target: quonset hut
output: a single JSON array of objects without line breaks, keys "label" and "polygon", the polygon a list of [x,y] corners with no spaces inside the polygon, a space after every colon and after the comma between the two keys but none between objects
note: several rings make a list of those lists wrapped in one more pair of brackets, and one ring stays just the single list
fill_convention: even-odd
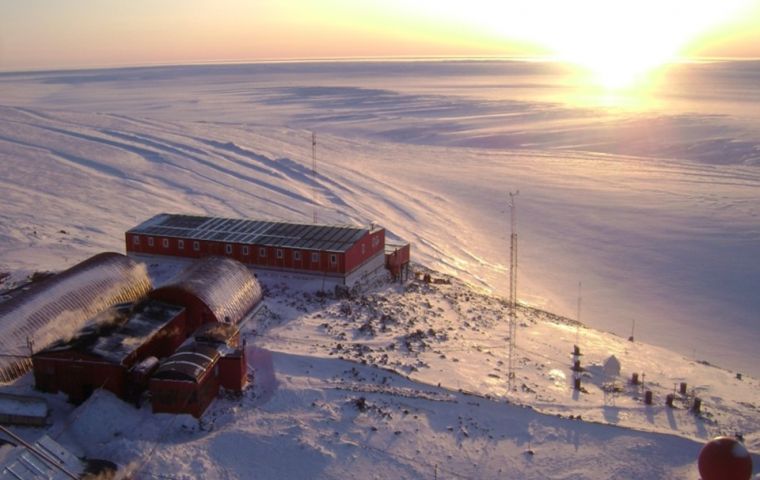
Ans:
[{"label": "quonset hut", "polygon": [[164,361],[149,381],[153,413],[187,413],[200,417],[216,396],[221,388],[238,393],[242,391],[247,382],[247,369],[245,345],[240,343],[238,326],[227,324],[207,324],[198,329],[191,339],[181,346],[176,353]]},{"label": "quonset hut", "polygon": [[274,271],[313,275],[332,279],[347,285],[352,285],[367,274],[384,267],[385,229],[376,226],[364,227],[333,225],[322,225],[167,214],[159,214],[126,232],[126,252],[131,255],[153,255],[188,258],[199,258],[216,255],[232,258],[258,271]]},{"label": "quonset hut", "polygon": [[[200,416],[221,387],[241,392],[248,377],[244,351],[239,344],[239,330],[241,325],[253,316],[262,299],[262,291],[257,281],[246,267],[228,258],[210,257],[189,266],[168,284],[149,293],[147,297],[134,304],[119,304],[100,313],[69,339],[63,339],[34,355],[34,372],[37,389],[52,392],[63,391],[75,402],[85,400],[95,388],[106,388],[125,400],[136,401],[148,386],[149,378],[160,373],[166,382],[158,383],[164,399],[178,397],[183,392],[203,393],[202,400],[172,405],[161,411],[187,411]],[[198,378],[165,378],[168,372],[179,371],[191,364],[194,370],[206,357],[210,363],[201,365]],[[176,356],[197,344],[202,345],[205,353]],[[205,386],[202,392],[195,390],[198,385]]]},{"label": "quonset hut", "polygon": [[208,257],[191,264],[172,280],[150,293],[150,298],[187,307],[187,329],[188,335],[202,325],[211,322],[238,324],[243,323],[262,299],[262,291],[258,282],[249,269],[237,261],[223,257]]},{"label": "quonset hut", "polygon": [[86,321],[114,304],[134,301],[146,295],[151,290],[151,282],[144,267],[126,256],[116,253],[100,253],[54,276],[35,284],[0,305],[0,350],[4,354],[0,358],[0,381],[9,382],[26,372],[32,367],[31,355],[32,351],[46,348],[59,339],[68,337],[82,327]]}]

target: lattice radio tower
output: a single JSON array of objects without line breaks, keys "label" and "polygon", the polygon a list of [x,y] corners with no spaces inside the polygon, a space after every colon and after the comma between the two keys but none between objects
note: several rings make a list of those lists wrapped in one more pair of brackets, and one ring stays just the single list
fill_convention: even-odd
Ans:
[{"label": "lattice radio tower", "polygon": [[317,224],[317,186],[317,140],[316,133],[312,131],[312,179],[313,183],[312,185],[313,207],[313,223]]},{"label": "lattice radio tower", "polygon": [[510,278],[509,305],[508,309],[509,317],[509,333],[508,356],[508,390],[512,390],[515,378],[514,363],[516,354],[517,310],[517,243],[516,220],[516,212],[515,197],[519,194],[519,190],[514,193],[509,192],[510,201],[509,201],[511,224],[510,247]]}]

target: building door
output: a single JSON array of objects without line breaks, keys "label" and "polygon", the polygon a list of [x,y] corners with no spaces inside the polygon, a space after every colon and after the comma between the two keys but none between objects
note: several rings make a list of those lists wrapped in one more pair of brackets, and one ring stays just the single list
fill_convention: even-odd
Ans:
[{"label": "building door", "polygon": [[70,402],[77,404],[83,402],[86,398],[84,395],[83,383],[87,381],[85,375],[84,369],[82,366],[74,365],[67,369],[66,370],[66,376],[64,382],[64,391],[68,394]]}]

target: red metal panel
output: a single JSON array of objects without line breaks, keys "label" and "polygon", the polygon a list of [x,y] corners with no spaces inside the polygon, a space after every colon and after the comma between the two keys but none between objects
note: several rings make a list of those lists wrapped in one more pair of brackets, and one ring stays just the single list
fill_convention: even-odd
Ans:
[{"label": "red metal panel", "polygon": [[294,267],[293,256],[293,249],[289,248],[283,248],[284,255],[283,264],[284,267],[289,269],[293,269]]},{"label": "red metal panel", "polygon": [[401,273],[403,266],[409,263],[410,259],[410,244],[406,244],[397,246],[391,251],[391,246],[386,253],[385,263],[387,269],[392,273],[394,277],[398,277]]},{"label": "red metal panel", "polygon": [[291,253],[292,261],[291,259],[292,268],[297,269],[304,269],[304,258],[309,253],[300,249],[291,249]]},{"label": "red metal panel", "polygon": [[221,387],[240,393],[244,389],[247,382],[247,367],[245,355],[245,351],[241,349],[234,353],[221,358],[218,363],[219,367],[219,382]]},{"label": "red metal panel", "polygon": [[118,396],[123,397],[126,392],[126,368],[120,365],[112,364],[100,359],[89,357],[77,352],[53,352],[35,355],[33,359],[34,369],[35,385],[38,389],[49,392],[56,392],[61,391],[67,394],[70,400],[75,403],[79,403],[87,399],[95,389],[104,388],[111,391]]},{"label": "red metal panel", "polygon": [[141,236],[134,234],[126,233],[125,236],[126,248],[126,252],[130,253],[141,253],[142,251],[141,244],[135,244],[134,241],[140,242],[142,241]]},{"label": "red metal panel", "polygon": [[386,253],[386,265],[389,269],[395,267],[399,267],[406,263],[410,262],[410,244],[407,244],[396,247],[391,253]]},{"label": "red metal panel", "polygon": [[[195,414],[196,412],[190,409],[190,401],[194,394],[197,399],[198,391],[198,385],[193,382],[168,380],[162,379],[151,379],[149,383],[149,388],[153,413],[188,413]],[[194,415],[198,417],[201,415]]]},{"label": "red metal panel", "polygon": [[173,287],[162,287],[149,293],[150,298],[165,301],[172,304],[184,306],[186,309],[185,319],[182,323],[184,328],[181,339],[186,338],[201,325],[210,322],[224,320],[215,318],[214,314],[205,303],[195,296],[179,288]]},{"label": "red metal panel", "polygon": [[363,264],[367,260],[375,255],[380,251],[384,251],[385,241],[385,230],[381,228],[369,233],[363,237],[346,252],[345,271],[347,273],[352,271]]},{"label": "red metal panel", "polygon": [[157,413],[187,413],[200,418],[219,392],[219,380],[212,369],[197,384],[193,382],[151,378],[149,385],[151,394],[152,412]]}]

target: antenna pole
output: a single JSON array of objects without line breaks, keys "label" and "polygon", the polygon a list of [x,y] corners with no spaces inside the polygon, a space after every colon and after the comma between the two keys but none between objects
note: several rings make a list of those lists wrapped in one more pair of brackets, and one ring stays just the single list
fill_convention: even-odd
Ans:
[{"label": "antenna pole", "polygon": [[519,194],[519,190],[514,193],[509,193],[510,220],[511,224],[510,247],[510,259],[509,306],[508,310],[509,316],[509,332],[508,355],[508,390],[512,391],[515,378],[514,363],[516,352],[517,316],[517,243],[516,220],[516,212],[515,197]]},{"label": "antenna pole", "polygon": [[312,131],[312,177],[313,185],[312,183],[313,205],[314,208],[313,213],[313,223],[317,224],[317,193],[316,189],[317,177],[317,140],[316,133]]},{"label": "antenna pole", "polygon": [[576,345],[579,345],[579,332],[581,321],[581,313],[582,291],[582,284],[579,280],[578,287],[577,313],[576,320],[577,320],[576,331]]},{"label": "antenna pole", "polygon": [[631,336],[629,337],[629,341],[633,342],[634,341],[635,327],[635,317],[632,321],[632,325]]}]

